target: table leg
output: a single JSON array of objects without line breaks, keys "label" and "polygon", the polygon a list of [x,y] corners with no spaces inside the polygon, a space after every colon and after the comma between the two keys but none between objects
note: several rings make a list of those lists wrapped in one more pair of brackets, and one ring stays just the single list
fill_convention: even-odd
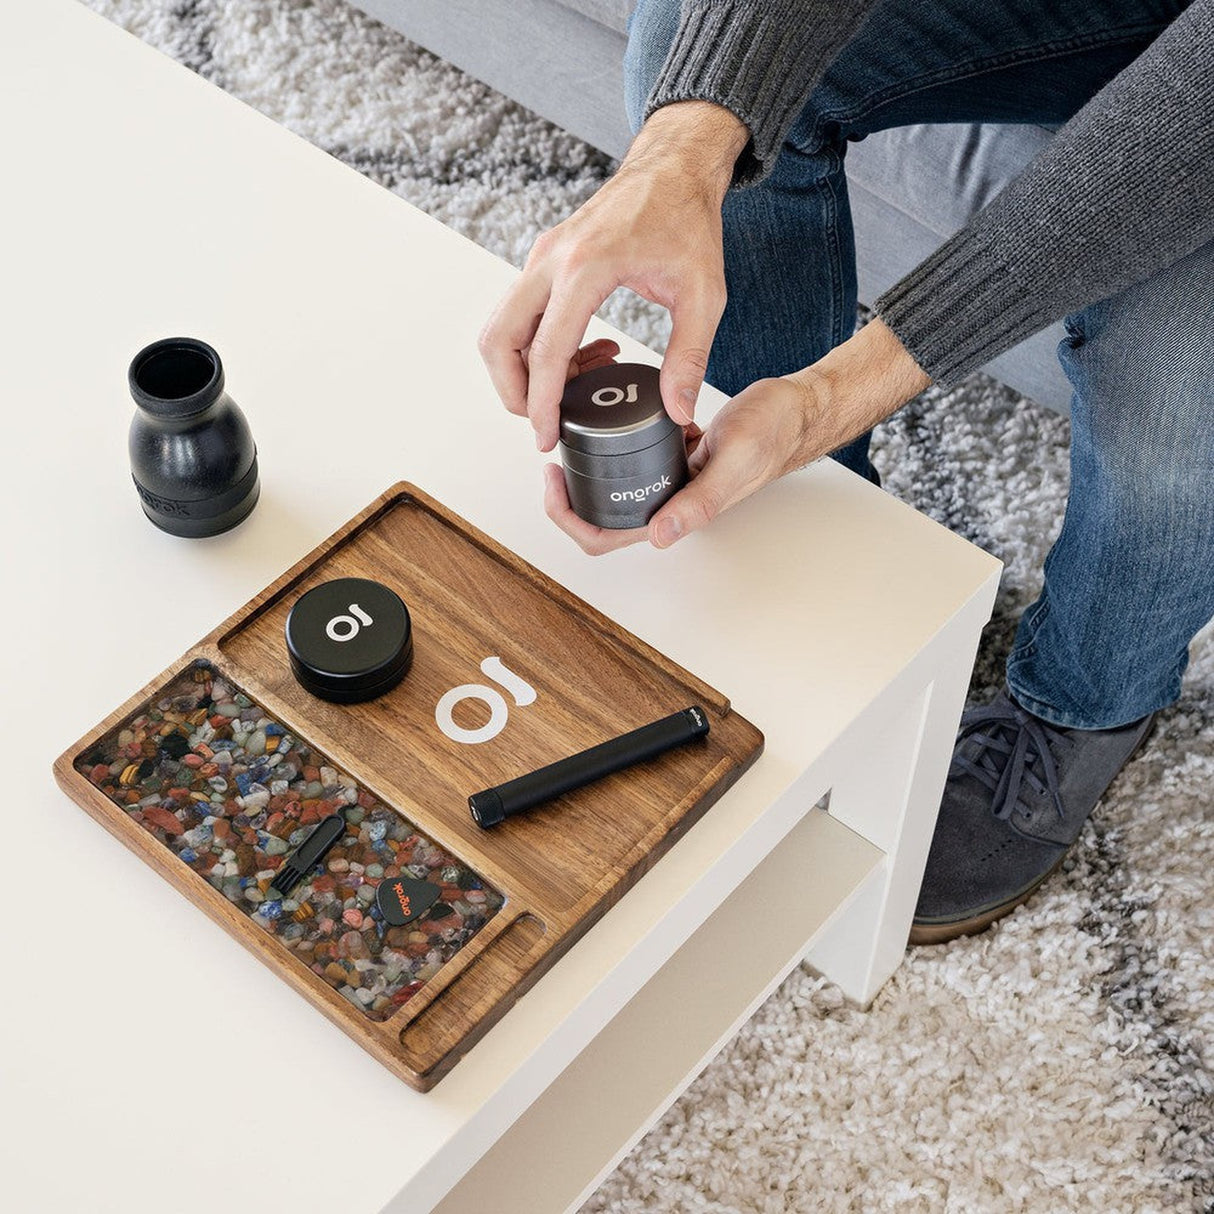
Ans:
[{"label": "table leg", "polygon": [[904,953],[981,629],[989,615],[990,601],[979,603],[970,620],[957,616],[909,666],[888,695],[879,700],[857,724],[834,757],[840,774],[831,782],[829,812],[885,852],[880,881],[871,882],[809,951],[805,960],[837,983],[848,997],[866,1007],[896,969]]}]

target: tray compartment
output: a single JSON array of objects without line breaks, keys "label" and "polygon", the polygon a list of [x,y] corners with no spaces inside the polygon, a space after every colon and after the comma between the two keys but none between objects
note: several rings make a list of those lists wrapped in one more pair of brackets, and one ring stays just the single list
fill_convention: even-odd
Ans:
[{"label": "tray compartment", "polygon": [[[257,612],[218,639],[220,651],[239,669],[248,669],[297,717],[306,717],[359,756],[374,756],[373,767],[394,802],[470,853],[483,852],[530,889],[542,889],[545,905],[564,914],[583,909],[599,896],[602,873],[618,870],[682,804],[681,792],[694,787],[728,755],[728,745],[713,738],[664,756],[656,779],[643,767],[566,796],[487,835],[469,819],[467,796],[699,701],[718,714],[728,713],[728,701],[695,680],[658,670],[648,654],[620,641],[619,629],[549,593],[529,566],[518,568],[468,535],[465,523],[438,515],[414,495],[400,495],[279,590]],[[317,584],[340,577],[375,577],[402,595],[413,619],[414,657],[409,676],[389,694],[359,705],[332,705],[311,696],[294,680],[282,638],[292,603]],[[510,710],[505,728],[491,740],[473,746],[450,740],[436,726],[435,708],[446,691],[470,683],[501,692]],[[479,669],[482,659],[495,656],[537,691],[535,703],[519,707]],[[473,700],[467,707],[484,715],[456,719],[465,729],[483,725],[487,712]]]},{"label": "tray compartment", "polygon": [[[277,718],[268,714],[237,683],[207,661],[191,663],[76,758],[74,768],[182,863],[369,1019],[384,1021],[395,1014],[464,949],[501,908],[505,897]],[[339,811],[347,818],[348,834],[285,899],[270,888],[276,870],[322,818]],[[402,928],[387,926],[365,892],[402,874],[437,883],[444,892],[427,916]]]}]

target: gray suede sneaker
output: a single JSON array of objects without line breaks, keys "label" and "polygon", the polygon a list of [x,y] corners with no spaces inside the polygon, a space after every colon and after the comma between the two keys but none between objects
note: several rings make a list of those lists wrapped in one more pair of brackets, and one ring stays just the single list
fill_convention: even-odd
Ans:
[{"label": "gray suede sneaker", "polygon": [[981,931],[1023,902],[1058,867],[1108,786],[1148,734],[1154,715],[1118,729],[1094,731],[1058,728],[1032,715],[1010,698],[1005,689],[986,707],[970,709],[963,715],[910,935],[911,944],[933,944]]}]

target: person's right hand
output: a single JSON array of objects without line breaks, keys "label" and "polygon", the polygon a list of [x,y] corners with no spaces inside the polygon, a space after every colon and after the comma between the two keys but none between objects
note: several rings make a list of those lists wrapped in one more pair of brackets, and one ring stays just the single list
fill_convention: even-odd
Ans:
[{"label": "person's right hand", "polygon": [[[893,331],[878,317],[811,366],[782,377],[758,380],[723,405],[705,431],[692,424],[686,432],[691,480],[658,509],[645,527],[617,530],[601,528],[583,520],[573,511],[560,465],[548,464],[545,469],[545,510],[551,520],[593,556],[647,540],[656,548],[665,548],[713,521],[718,515],[786,473],[828,455],[870,429],[931,383],[929,378]],[[611,343],[597,341],[583,350],[566,369],[569,377],[610,361]]]},{"label": "person's right hand", "polygon": [[708,102],[690,101],[664,106],[648,120],[615,176],[572,216],[537,239],[520,278],[499,305],[480,336],[480,350],[499,396],[510,412],[530,418],[540,451],[551,451],[559,438],[558,412],[568,369],[594,312],[617,287],[626,286],[670,311],[673,329],[661,371],[660,388],[666,410],[681,426],[691,422],[712,342],[725,302],[720,208],[736,160],[749,138],[747,128],[727,110]]}]

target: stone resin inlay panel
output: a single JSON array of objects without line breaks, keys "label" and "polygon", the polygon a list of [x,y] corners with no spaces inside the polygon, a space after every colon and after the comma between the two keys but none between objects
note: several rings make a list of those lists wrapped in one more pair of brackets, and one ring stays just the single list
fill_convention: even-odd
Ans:
[{"label": "stone resin inlay panel", "polygon": [[[193,663],[131,716],[76,759],[75,768],[195,872],[372,1020],[384,1021],[421,989],[502,907],[505,898],[399,814],[330,763],[326,757],[268,713],[209,662]],[[285,899],[269,888],[276,872],[323,817],[340,812],[348,825],[344,836]],[[442,892],[425,916],[403,927],[387,926],[374,902],[377,884],[403,875],[434,883]]]}]

